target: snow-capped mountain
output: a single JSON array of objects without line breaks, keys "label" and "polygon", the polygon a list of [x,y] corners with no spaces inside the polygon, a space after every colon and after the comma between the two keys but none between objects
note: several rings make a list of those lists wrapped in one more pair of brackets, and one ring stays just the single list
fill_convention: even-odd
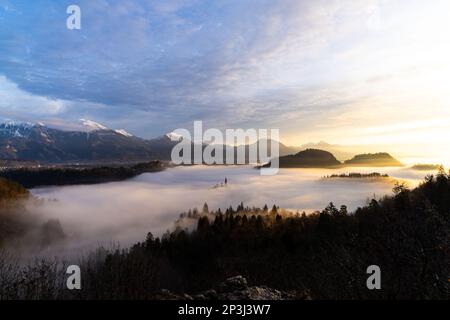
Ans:
[{"label": "snow-capped mountain", "polygon": [[182,140],[184,138],[181,135],[174,132],[169,132],[171,133],[167,133],[166,135],[170,140],[174,142],[178,142]]},{"label": "snow-capped mountain", "polygon": [[123,129],[112,130],[103,125],[91,120],[81,119],[82,125],[78,131],[69,131],[48,127],[41,123],[35,123],[8,121],[0,124],[0,159],[23,160],[31,160],[45,162],[78,162],[101,161],[143,161],[155,159],[169,160],[172,148],[176,143],[167,137],[147,140],[135,137]]},{"label": "snow-capped mountain", "polygon": [[14,137],[25,137],[29,136],[31,129],[36,125],[28,122],[8,121],[7,121],[5,122],[0,124],[0,134],[8,135]]},{"label": "snow-capped mountain", "polygon": [[[156,159],[161,160],[170,160],[173,147],[181,141],[182,136],[172,132],[150,140],[143,139],[132,135],[123,129],[112,130],[93,120],[81,119],[81,126],[76,130],[69,131],[48,127],[42,123],[36,123],[8,121],[0,124],[0,159],[19,160],[28,160],[55,163],[65,162],[116,161],[144,161]],[[293,154],[295,148],[285,146],[279,142],[280,155]],[[223,150],[225,159],[226,150],[234,147],[226,146]],[[206,147],[205,143],[202,148]]]},{"label": "snow-capped mountain", "polygon": [[115,132],[123,135],[128,137],[132,137],[133,135],[127,132],[126,130],[122,129],[113,130],[115,131]]},{"label": "snow-capped mountain", "polygon": [[87,131],[106,130],[108,130],[108,128],[97,122],[87,119],[80,119],[80,121],[84,127]]}]

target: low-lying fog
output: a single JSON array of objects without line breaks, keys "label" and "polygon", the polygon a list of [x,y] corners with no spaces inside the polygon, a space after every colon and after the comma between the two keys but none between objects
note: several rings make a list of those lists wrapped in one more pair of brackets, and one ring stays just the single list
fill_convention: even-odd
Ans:
[{"label": "low-lying fog", "polygon": [[[225,209],[231,205],[235,207],[242,201],[244,205],[262,207],[266,204],[270,207],[274,204],[284,208],[310,211],[323,209],[331,200],[337,207],[344,203],[351,210],[366,203],[367,199],[391,194],[394,181],[390,179],[371,180],[359,179],[322,179],[323,176],[335,173],[362,172],[377,172],[389,174],[392,178],[405,179],[412,186],[418,183],[426,173],[400,168],[358,168],[331,170],[317,169],[282,169],[277,176],[260,176],[258,170],[250,167],[213,167],[197,166],[193,167],[179,167],[156,173],[147,173],[130,180],[120,182],[92,185],[39,188],[32,190],[33,194],[40,198],[58,200],[45,202],[42,206],[33,206],[30,211],[46,219],[58,219],[68,237],[64,250],[80,252],[103,245],[119,244],[123,247],[144,239],[149,231],[158,236],[170,229],[180,213],[194,207],[201,208],[205,201],[211,210]],[[225,178],[229,179],[227,187],[213,188],[217,184],[223,182]]]}]

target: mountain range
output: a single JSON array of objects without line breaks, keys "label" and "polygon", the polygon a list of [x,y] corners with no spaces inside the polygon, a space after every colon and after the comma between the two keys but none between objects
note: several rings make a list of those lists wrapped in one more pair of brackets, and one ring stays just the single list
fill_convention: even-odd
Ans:
[{"label": "mountain range", "polygon": [[66,131],[48,127],[41,123],[7,122],[0,124],[0,159],[37,161],[51,163],[78,162],[117,161],[137,161],[159,159],[170,159],[171,148],[177,143],[169,134],[154,139],[148,140],[133,136],[124,130],[113,130],[92,121],[81,119],[87,130],[81,131]]},{"label": "mountain range", "polygon": [[[41,163],[80,163],[129,162],[159,160],[170,160],[173,147],[183,138],[173,132],[151,139],[144,139],[133,135],[122,129],[111,129],[94,121],[86,119],[80,119],[80,130],[63,130],[47,126],[40,122],[36,123],[8,121],[0,124],[0,161],[35,161]],[[331,153],[337,162],[350,159],[357,154],[351,148],[337,145],[332,145],[322,141],[318,143],[310,143],[299,146],[288,146],[280,142],[278,144],[280,157],[291,156],[282,160],[288,163],[296,162],[295,155],[302,151],[313,149],[319,149]],[[366,159],[360,157],[355,159],[346,161],[345,163],[354,165]],[[246,163],[248,163],[248,156],[251,145],[245,145],[246,155]],[[267,143],[270,155],[271,140],[262,141],[258,143]],[[223,149],[225,160],[226,150],[236,147],[226,145]],[[390,158],[379,154],[381,158],[385,157],[385,161],[389,162]],[[395,161],[389,163],[396,165]]]},{"label": "mountain range", "polygon": [[[151,139],[145,139],[134,136],[123,129],[111,129],[92,120],[80,119],[80,130],[63,130],[49,127],[40,122],[36,123],[9,121],[0,124],[0,160],[35,161],[45,163],[69,163],[80,162],[84,163],[97,162],[124,162],[156,160],[170,160],[172,148],[183,138],[173,132]],[[302,147],[289,147],[279,142],[279,152],[281,156],[297,153]],[[237,148],[228,145],[224,149],[224,160],[227,148]],[[245,145],[247,156],[250,145]],[[267,141],[270,153],[270,141]]]}]

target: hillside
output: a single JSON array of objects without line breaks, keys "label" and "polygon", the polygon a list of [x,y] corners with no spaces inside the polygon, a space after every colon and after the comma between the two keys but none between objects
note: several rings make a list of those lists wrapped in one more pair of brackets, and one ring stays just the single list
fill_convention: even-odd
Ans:
[{"label": "hillside", "polygon": [[21,185],[17,183],[0,177],[0,270],[3,271],[6,269],[1,270],[2,264],[2,259],[1,254],[5,253],[4,248],[17,250],[22,249],[29,250],[35,253],[61,241],[65,238],[65,234],[59,220],[53,219],[46,220],[39,217],[30,212],[26,203],[36,206],[40,204],[40,200],[33,197],[30,192]]},{"label": "hillside", "polygon": [[29,196],[29,194],[28,190],[18,183],[8,180],[4,178],[0,177],[0,201],[11,201],[25,198]]},{"label": "hillside", "polygon": [[399,161],[387,153],[375,153],[373,154],[370,153],[366,154],[361,154],[357,155],[351,159],[344,161],[344,165],[355,166],[381,167],[388,166],[404,166]]},{"label": "hillside", "polygon": [[301,151],[293,155],[283,156],[279,158],[279,168],[323,168],[336,167],[342,164],[329,152],[323,150],[313,149],[306,149],[308,150]]},{"label": "hillside", "polygon": [[24,209],[18,200],[29,198],[29,192],[19,184],[0,177],[0,250],[5,240],[15,236],[20,236],[24,234],[28,228],[28,224],[23,217],[23,211]]},{"label": "hillside", "polygon": [[125,180],[147,172],[156,172],[164,170],[167,166],[167,164],[157,160],[148,162],[129,165],[89,166],[59,166],[32,168],[20,168],[8,169],[0,172],[1,177],[15,181],[28,188],[33,188],[41,186],[92,184],[102,183]]}]

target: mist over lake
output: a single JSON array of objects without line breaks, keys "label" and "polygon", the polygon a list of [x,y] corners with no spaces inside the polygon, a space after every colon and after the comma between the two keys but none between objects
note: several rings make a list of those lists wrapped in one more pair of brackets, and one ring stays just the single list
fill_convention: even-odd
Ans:
[{"label": "mist over lake", "polygon": [[[392,193],[394,179],[369,180],[365,179],[323,179],[325,175],[353,172],[374,172],[387,173],[390,177],[407,181],[410,186],[415,186],[426,173],[400,168],[344,168],[332,170],[322,169],[282,169],[276,176],[260,176],[258,170],[247,166],[193,166],[172,168],[161,172],[143,174],[127,181],[90,185],[38,188],[31,190],[33,194],[40,198],[57,201],[46,201],[43,205],[30,207],[30,211],[45,219],[59,219],[68,238],[61,249],[68,252],[75,249],[79,252],[101,246],[119,245],[125,247],[145,238],[148,231],[159,237],[166,231],[170,230],[180,214],[194,208],[201,208],[206,201],[211,210],[224,209],[230,206],[236,207],[241,201],[246,206],[263,207],[266,203],[269,207],[275,204],[283,208],[309,212],[323,209],[331,200],[337,206],[346,205],[350,211],[365,204],[371,197],[379,198]],[[226,177],[228,181],[227,186],[219,187]]]}]

